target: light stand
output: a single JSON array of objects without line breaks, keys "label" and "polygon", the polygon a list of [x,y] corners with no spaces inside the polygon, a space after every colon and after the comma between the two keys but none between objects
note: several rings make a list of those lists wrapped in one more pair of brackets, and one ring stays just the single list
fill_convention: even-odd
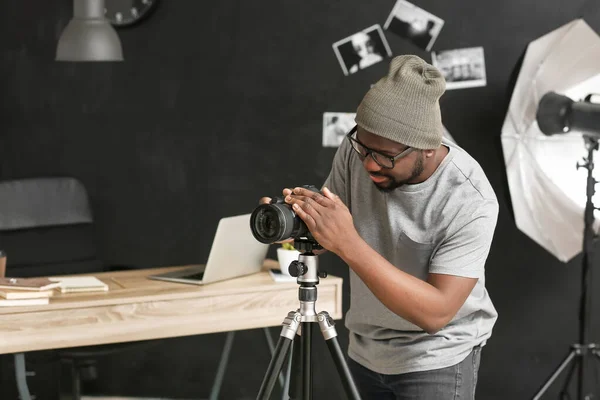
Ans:
[{"label": "light stand", "polygon": [[271,360],[257,396],[257,400],[268,400],[280,373],[285,359],[293,342],[293,348],[291,356],[291,372],[292,376],[289,391],[289,399],[294,400],[312,400],[312,323],[318,323],[340,376],[346,393],[350,400],[360,400],[359,394],[350,372],[339,344],[333,320],[326,311],[316,312],[315,305],[317,298],[317,285],[320,277],[325,278],[327,273],[319,271],[317,255],[312,251],[321,248],[319,244],[312,241],[295,239],[294,246],[301,253],[297,261],[293,261],[289,267],[290,274],[295,277],[300,285],[299,290],[299,296],[300,306],[298,310],[289,312],[282,323],[283,327]]},{"label": "light stand", "polygon": [[596,235],[593,228],[595,208],[591,199],[595,193],[595,184],[597,183],[592,174],[594,168],[593,157],[593,152],[598,150],[598,137],[584,136],[585,144],[589,154],[584,160],[584,164],[577,163],[577,168],[584,168],[588,169],[586,194],[587,198],[584,215],[583,256],[582,278],[581,283],[582,289],[580,303],[579,343],[573,344],[569,353],[533,398],[533,400],[538,400],[571,362],[574,362],[569,373],[562,393],[566,392],[575,368],[578,367],[577,399],[583,400],[592,399],[593,395],[585,394],[585,374],[588,356],[595,356],[596,360],[600,359],[600,349],[598,344],[588,342],[589,332],[589,323],[588,319],[591,305],[591,293],[590,286],[592,279],[593,246]]}]

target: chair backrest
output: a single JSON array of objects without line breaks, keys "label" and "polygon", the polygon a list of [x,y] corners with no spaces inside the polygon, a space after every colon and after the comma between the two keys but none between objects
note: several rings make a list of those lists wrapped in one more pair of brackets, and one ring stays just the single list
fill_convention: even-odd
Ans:
[{"label": "chair backrest", "polygon": [[47,178],[33,178],[5,181],[0,181],[0,248],[7,253],[7,276],[21,277],[47,275],[87,273],[100,271],[104,268],[98,257],[93,218],[87,193],[83,185],[78,180],[68,177],[51,177]]}]

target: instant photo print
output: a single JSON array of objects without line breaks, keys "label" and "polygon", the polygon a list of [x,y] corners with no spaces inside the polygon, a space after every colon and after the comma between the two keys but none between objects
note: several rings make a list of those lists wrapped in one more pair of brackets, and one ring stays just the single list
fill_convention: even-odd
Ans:
[{"label": "instant photo print", "polygon": [[350,75],[367,68],[379,62],[392,55],[389,45],[380,25],[376,24],[337,42],[332,45],[334,51],[342,69],[345,75]]},{"label": "instant photo print", "polygon": [[444,20],[424,10],[413,4],[403,0],[398,0],[388,17],[384,25],[384,29],[397,35],[411,42],[423,50],[430,51],[436,40],[444,24]]},{"label": "instant photo print", "polygon": [[339,147],[346,135],[355,125],[355,113],[331,112],[325,112],[323,115],[323,122],[322,143],[323,147]]},{"label": "instant photo print", "polygon": [[447,89],[456,89],[486,86],[486,71],[483,47],[474,47],[468,48],[441,51],[432,53],[432,63],[445,77]]}]

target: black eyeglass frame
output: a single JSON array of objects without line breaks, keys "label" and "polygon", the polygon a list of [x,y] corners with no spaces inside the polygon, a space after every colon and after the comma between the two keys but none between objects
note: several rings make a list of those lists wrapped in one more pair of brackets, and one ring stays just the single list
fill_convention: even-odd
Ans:
[{"label": "black eyeglass frame", "polygon": [[[378,151],[369,148],[363,144],[357,139],[351,136],[357,131],[357,125],[355,125],[346,136],[350,142],[352,147],[362,160],[368,156],[369,156],[381,167],[387,169],[393,169],[397,160],[402,158],[406,156],[415,150],[413,147],[409,147],[398,154],[394,156],[385,155]],[[383,158],[390,160],[391,166],[382,165],[380,161],[377,160],[377,157],[373,156],[373,152],[374,153]],[[358,145],[365,149],[366,153],[364,156],[357,148],[356,145]]]}]

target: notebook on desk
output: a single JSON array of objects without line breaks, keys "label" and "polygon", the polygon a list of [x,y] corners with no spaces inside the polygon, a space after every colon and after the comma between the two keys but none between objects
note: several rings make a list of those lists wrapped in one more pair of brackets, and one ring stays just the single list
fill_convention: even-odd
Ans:
[{"label": "notebook on desk", "polygon": [[149,276],[150,279],[201,285],[243,276],[259,272],[262,268],[269,245],[257,241],[252,234],[250,227],[250,214],[222,218],[219,222],[208,258],[205,266],[199,265],[184,269],[167,273]]}]

